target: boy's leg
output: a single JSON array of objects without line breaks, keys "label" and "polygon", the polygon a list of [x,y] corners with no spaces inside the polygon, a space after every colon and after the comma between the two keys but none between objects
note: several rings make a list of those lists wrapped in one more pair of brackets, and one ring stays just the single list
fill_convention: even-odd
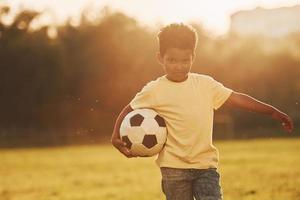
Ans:
[{"label": "boy's leg", "polygon": [[167,168],[163,167],[161,168],[162,180],[162,189],[165,195],[167,200],[193,200],[192,183],[192,177],[189,170],[183,169]]},{"label": "boy's leg", "polygon": [[216,169],[199,169],[201,170],[196,170],[194,174],[195,178],[193,184],[193,194],[196,199],[197,200],[222,200],[222,195],[221,188],[219,182],[220,176]]}]

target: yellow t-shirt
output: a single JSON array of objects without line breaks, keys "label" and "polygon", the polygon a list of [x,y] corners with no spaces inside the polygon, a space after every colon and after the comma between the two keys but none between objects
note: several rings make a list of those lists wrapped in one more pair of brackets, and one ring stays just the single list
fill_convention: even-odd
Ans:
[{"label": "yellow t-shirt", "polygon": [[167,79],[166,75],[148,83],[134,98],[129,104],[133,109],[144,108],[149,108],[153,109],[161,115],[165,120],[168,132],[167,139],[165,146],[158,156],[156,162],[159,167],[186,168],[194,168],[199,169],[214,168],[218,168],[218,151],[212,143],[213,117],[214,109],[218,109],[227,99],[233,90],[227,88],[209,76],[195,73],[189,73],[187,79],[182,82],[173,82]]}]

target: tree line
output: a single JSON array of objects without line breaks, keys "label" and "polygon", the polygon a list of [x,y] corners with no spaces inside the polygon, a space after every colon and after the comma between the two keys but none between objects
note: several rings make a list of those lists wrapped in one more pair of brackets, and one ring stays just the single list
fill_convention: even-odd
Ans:
[{"label": "tree line", "polygon": [[[120,111],[147,82],[163,75],[163,71],[155,59],[155,55],[158,48],[156,35],[160,27],[152,28],[142,26],[135,19],[118,12],[110,12],[104,11],[97,23],[88,20],[83,12],[80,24],[75,26],[69,22],[54,29],[57,33],[55,38],[49,37],[49,31],[53,30],[52,25],[42,27],[35,31],[30,31],[30,24],[42,14],[35,11],[25,10],[18,13],[11,24],[5,24],[2,19],[10,13],[10,8],[2,6],[0,10],[0,112],[0,146],[45,145],[52,145],[99,142],[107,139],[111,133],[115,119]],[[195,62],[191,71],[213,76],[217,80],[234,90],[248,94],[273,105],[289,113],[295,119],[295,125],[299,124],[300,118],[299,112],[300,88],[300,33],[293,33],[286,37],[274,39],[257,36],[243,38],[229,33],[221,37],[215,37],[205,30],[198,24],[190,22],[198,31],[199,39]],[[216,114],[216,123],[215,130],[221,138],[226,127],[231,127],[229,137],[238,138],[244,136],[264,136],[268,135],[277,136],[281,134],[280,127],[270,119],[251,113],[247,113],[222,107]]]}]

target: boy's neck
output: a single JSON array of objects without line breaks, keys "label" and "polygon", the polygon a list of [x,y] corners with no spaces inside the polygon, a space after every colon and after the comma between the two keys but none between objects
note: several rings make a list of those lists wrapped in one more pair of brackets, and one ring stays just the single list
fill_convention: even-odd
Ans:
[{"label": "boy's neck", "polygon": [[189,74],[189,72],[183,80],[175,80],[171,79],[167,74],[166,77],[167,79],[172,82],[178,83],[185,82],[188,78]]}]

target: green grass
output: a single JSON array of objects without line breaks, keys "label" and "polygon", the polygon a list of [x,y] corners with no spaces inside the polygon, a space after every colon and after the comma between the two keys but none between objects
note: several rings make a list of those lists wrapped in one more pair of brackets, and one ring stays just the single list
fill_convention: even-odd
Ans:
[{"label": "green grass", "polygon": [[[128,159],[124,157],[109,145],[85,146],[51,148],[13,149],[0,149],[0,200],[122,200],[155,200],[164,199],[160,186],[160,173],[154,162],[154,158],[136,158]],[[300,200],[300,139],[274,139],[231,141],[218,141],[216,145],[220,152],[220,165],[221,181],[225,200]]]}]

